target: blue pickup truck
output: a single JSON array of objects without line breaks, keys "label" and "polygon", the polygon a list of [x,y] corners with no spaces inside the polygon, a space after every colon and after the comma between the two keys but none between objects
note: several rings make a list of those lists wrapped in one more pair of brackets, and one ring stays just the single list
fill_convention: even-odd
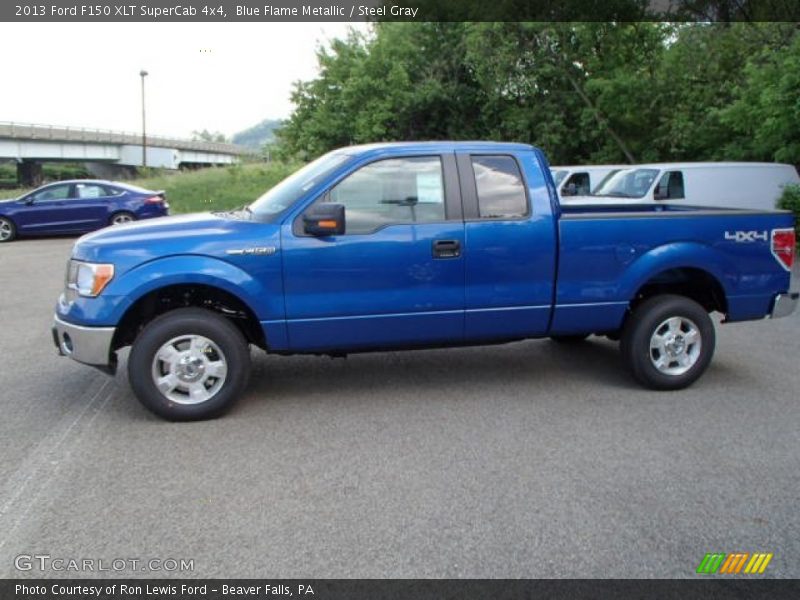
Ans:
[{"label": "blue pickup truck", "polygon": [[620,341],[622,355],[636,380],[650,389],[673,390],[691,385],[707,368],[715,348],[714,310],[728,323],[789,315],[798,303],[798,294],[790,291],[790,273],[795,254],[794,220],[789,212],[699,208],[678,205],[560,206],[544,153],[530,145],[482,142],[388,143],[344,148],[325,155],[298,171],[239,211],[163,218],[106,229],[78,239],[68,262],[66,287],[57,304],[52,336],[61,354],[114,373],[119,349],[131,345],[128,366],[130,384],[140,401],[156,414],[171,420],[203,419],[223,414],[245,390],[250,370],[250,344],[274,354],[303,353],[341,355],[353,352],[486,344],[547,337],[561,343],[577,342],[594,333]]}]

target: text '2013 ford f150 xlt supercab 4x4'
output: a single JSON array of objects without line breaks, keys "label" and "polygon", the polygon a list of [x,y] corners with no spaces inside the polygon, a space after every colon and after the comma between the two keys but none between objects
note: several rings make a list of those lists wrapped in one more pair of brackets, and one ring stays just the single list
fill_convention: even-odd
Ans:
[{"label": "text '2013 ford f150 xlt supercab 4x4'", "polygon": [[60,353],[114,373],[119,349],[131,345],[128,366],[130,384],[145,407],[170,420],[188,420],[215,417],[230,407],[246,386],[250,370],[250,344],[276,354],[311,353],[337,355],[362,351],[486,344],[545,337],[567,342],[598,333],[620,341],[622,353],[634,377],[646,387],[665,390],[684,388],[705,372],[715,348],[715,328],[709,313],[717,311],[729,322],[785,316],[794,310],[799,295],[790,291],[790,273],[795,254],[794,219],[789,212],[698,208],[678,205],[560,206],[544,153],[530,145],[481,142],[385,143],[343,148],[310,163],[240,211],[163,218],[106,229],[78,239],[69,262],[66,287],[57,304],[53,333]]}]

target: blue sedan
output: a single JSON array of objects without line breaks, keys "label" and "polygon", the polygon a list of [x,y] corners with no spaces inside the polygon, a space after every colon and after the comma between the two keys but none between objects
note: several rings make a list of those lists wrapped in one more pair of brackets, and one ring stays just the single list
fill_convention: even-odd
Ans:
[{"label": "blue sedan", "polygon": [[98,180],[75,180],[57,182],[40,187],[17,199],[0,201],[0,242],[10,241],[17,237],[52,234],[81,234],[111,225],[116,225],[138,220],[168,215],[168,206],[164,191],[151,191],[123,183]]}]

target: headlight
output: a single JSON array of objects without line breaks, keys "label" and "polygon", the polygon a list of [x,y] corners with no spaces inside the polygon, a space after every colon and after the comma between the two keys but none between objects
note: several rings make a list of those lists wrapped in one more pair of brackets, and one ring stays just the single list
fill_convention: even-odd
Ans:
[{"label": "headlight", "polygon": [[82,296],[89,297],[97,297],[114,277],[114,264],[106,264],[88,263],[75,260],[70,260],[68,267],[67,278],[67,287],[68,291],[76,292]]}]

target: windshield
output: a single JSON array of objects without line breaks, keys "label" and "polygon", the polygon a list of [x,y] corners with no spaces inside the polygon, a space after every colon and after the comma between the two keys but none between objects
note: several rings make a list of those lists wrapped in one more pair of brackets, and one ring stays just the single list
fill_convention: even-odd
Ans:
[{"label": "windshield", "polygon": [[256,219],[269,217],[279,214],[289,207],[318,182],[339,166],[351,158],[338,150],[324,155],[300,169],[267,191],[249,206]]},{"label": "windshield", "polygon": [[658,169],[640,168],[634,168],[630,169],[622,169],[610,175],[594,190],[593,195],[609,197],[638,198],[642,198],[650,188],[658,173]]},{"label": "windshield", "polygon": [[559,186],[569,171],[565,170],[555,170],[551,172],[552,176],[554,180],[556,186]]}]

